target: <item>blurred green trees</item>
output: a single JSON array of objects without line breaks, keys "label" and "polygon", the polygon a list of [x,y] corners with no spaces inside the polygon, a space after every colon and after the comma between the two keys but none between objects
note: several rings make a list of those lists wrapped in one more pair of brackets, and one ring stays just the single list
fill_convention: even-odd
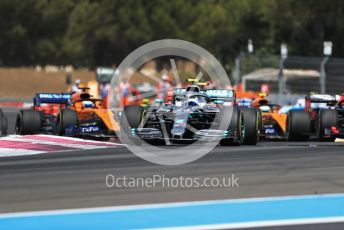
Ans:
[{"label": "blurred green trees", "polygon": [[226,65],[241,51],[246,50],[247,40],[252,37],[254,44],[255,52],[262,55],[267,54],[278,54],[280,42],[287,42],[290,54],[309,56],[322,56],[322,41],[331,40],[334,44],[334,56],[343,57],[344,53],[344,1],[336,0],[327,1],[321,0],[201,0],[98,0],[0,0],[0,64],[7,66],[13,66],[43,64],[73,64],[77,66],[89,66],[119,64],[124,57],[136,48],[150,41],[167,38],[174,38],[187,40],[202,46],[210,51]]}]

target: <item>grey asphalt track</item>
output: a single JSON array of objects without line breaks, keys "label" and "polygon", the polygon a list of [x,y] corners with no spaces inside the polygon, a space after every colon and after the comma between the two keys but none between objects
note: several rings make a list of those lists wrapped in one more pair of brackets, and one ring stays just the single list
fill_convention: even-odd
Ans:
[{"label": "grey asphalt track", "polygon": [[[210,154],[190,164],[178,166],[166,166],[154,165],[136,157],[125,148],[57,153],[22,157],[0,158],[0,212],[92,207],[134,204],[234,198],[329,193],[339,193],[344,191],[344,162],[343,145],[337,144],[315,146],[315,143],[301,143],[290,146],[286,143],[282,146],[278,143],[265,143],[255,147],[217,147]],[[154,175],[164,175],[169,178],[182,176],[187,177],[215,177],[219,178],[231,176],[233,173],[238,179],[239,188],[175,188],[158,186],[154,188],[106,188],[105,180],[108,173],[119,177],[124,176],[137,178],[142,177],[150,177]]]},{"label": "grey asphalt track", "polygon": [[[276,142],[263,142],[256,146],[224,147],[219,146],[206,156],[192,163],[179,166],[168,166],[154,165],[135,156],[124,147],[112,149],[80,151],[7,158],[0,158],[0,213],[12,212],[58,209],[96,207],[151,203],[188,201],[273,196],[332,193],[344,193],[344,143],[328,143],[306,142],[298,143]],[[239,188],[225,188],[221,187],[211,188],[200,187],[196,188],[177,188],[157,186],[153,188],[106,188],[105,178],[109,174],[119,177],[124,176],[137,178],[142,177],[150,177],[154,175],[164,175],[169,178],[181,176],[197,178],[213,177],[219,178],[230,177],[233,173],[238,179]],[[340,229],[337,223],[325,226]],[[326,225],[317,225],[318,230]],[[289,229],[287,228],[270,228],[274,229]]]}]

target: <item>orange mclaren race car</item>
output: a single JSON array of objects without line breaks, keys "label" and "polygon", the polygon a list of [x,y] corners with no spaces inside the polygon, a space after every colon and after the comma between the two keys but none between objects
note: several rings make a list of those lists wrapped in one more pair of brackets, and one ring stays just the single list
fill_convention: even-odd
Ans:
[{"label": "orange mclaren race car", "polygon": [[17,116],[16,125],[16,132],[21,135],[37,133],[44,133],[71,136],[76,136],[94,138],[106,138],[115,137],[116,133],[119,129],[119,125],[114,119],[113,113],[107,107],[104,101],[101,99],[94,98],[87,92],[88,88],[82,88],[82,92],[73,94],[59,93],[38,93],[34,98],[34,103],[33,107],[29,109],[21,110]]},{"label": "orange mclaren race car", "polygon": [[262,124],[260,124],[260,137],[264,139],[281,139],[285,138],[286,134],[286,130],[287,114],[280,114],[279,111],[281,107],[280,105],[270,103],[267,99],[267,94],[263,93],[258,93],[254,98],[238,99],[238,103],[240,107],[251,107],[259,109],[260,112]]},{"label": "orange mclaren race car", "polygon": [[114,115],[110,109],[108,109],[108,106],[103,99],[95,98],[86,91],[90,88],[81,88],[83,92],[75,93],[71,95],[70,103],[67,109],[61,110],[57,116],[57,131],[59,135],[76,136],[86,136],[100,138],[105,138],[112,137],[116,136],[116,131],[119,131],[119,125],[114,119]]}]

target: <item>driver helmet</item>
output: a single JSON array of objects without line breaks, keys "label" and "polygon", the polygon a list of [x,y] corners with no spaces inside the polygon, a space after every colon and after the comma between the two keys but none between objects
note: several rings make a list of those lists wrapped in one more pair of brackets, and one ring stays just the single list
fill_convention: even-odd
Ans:
[{"label": "driver helmet", "polygon": [[92,101],[83,101],[82,103],[84,108],[93,108],[94,105]]},{"label": "driver helmet", "polygon": [[198,92],[196,93],[200,92],[200,90],[199,86],[195,85],[192,85],[186,88],[186,92]]},{"label": "driver helmet", "polygon": [[268,112],[266,113],[271,112],[271,110],[270,106],[266,105],[263,105],[258,108],[263,112]]},{"label": "driver helmet", "polygon": [[195,106],[199,106],[199,102],[197,97],[190,97],[188,100],[188,106],[194,107]]}]

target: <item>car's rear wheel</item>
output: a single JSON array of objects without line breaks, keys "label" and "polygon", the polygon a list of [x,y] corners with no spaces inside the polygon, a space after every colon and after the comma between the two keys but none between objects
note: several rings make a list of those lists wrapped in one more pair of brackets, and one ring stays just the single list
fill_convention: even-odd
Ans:
[{"label": "car's rear wheel", "polygon": [[304,111],[290,111],[287,118],[287,129],[286,134],[288,142],[289,141],[308,141],[311,130],[311,121],[309,113],[308,113]]},{"label": "car's rear wheel", "polygon": [[76,127],[78,124],[78,118],[77,113],[75,110],[69,109],[62,109],[59,113],[57,117],[57,134],[62,136],[66,134],[66,129],[70,127]]},{"label": "car's rear wheel", "polygon": [[1,108],[0,110],[0,129],[1,135],[7,135],[7,131],[8,127],[7,119],[4,114]]},{"label": "car's rear wheel", "polygon": [[0,108],[0,129],[1,135],[7,135],[7,131],[8,127],[7,119],[4,114],[2,110]]},{"label": "car's rear wheel", "polygon": [[335,138],[330,135],[332,134],[326,135],[325,130],[331,130],[332,127],[337,127],[338,121],[338,114],[336,110],[324,109],[325,110],[320,110],[319,114],[317,130],[317,135],[320,141],[327,141],[332,142],[336,139]]},{"label": "car's rear wheel", "polygon": [[1,128],[0,126],[1,135],[7,135],[8,126],[7,119],[5,116],[1,116],[0,118],[0,122]]},{"label": "car's rear wheel", "polygon": [[40,112],[32,109],[27,109],[29,110],[21,110],[18,114],[16,120],[16,133],[20,135],[26,135],[38,133],[42,131],[42,123],[41,116]]},{"label": "car's rear wheel", "polygon": [[248,145],[255,145],[258,143],[259,135],[259,115],[257,109],[253,108],[241,108],[241,110],[243,113],[245,130],[245,134],[243,142],[243,144]]}]

